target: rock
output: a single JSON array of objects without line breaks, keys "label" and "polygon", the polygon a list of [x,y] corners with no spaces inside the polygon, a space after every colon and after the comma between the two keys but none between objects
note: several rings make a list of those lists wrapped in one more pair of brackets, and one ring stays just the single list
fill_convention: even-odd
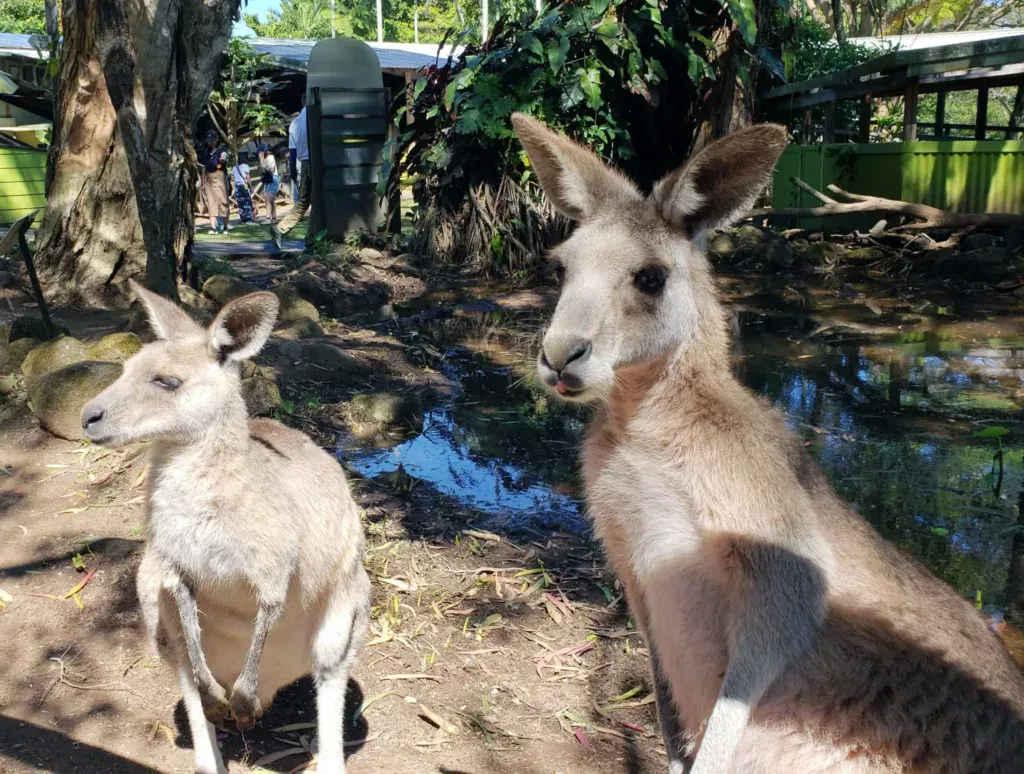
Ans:
[{"label": "rock", "polygon": [[325,342],[308,342],[301,345],[301,359],[308,363],[330,370],[348,373],[354,373],[360,370],[360,364],[356,359],[335,345]]},{"label": "rock", "polygon": [[219,304],[222,305],[236,298],[258,291],[257,287],[235,276],[224,274],[215,274],[207,279],[203,285],[203,292]]},{"label": "rock", "polygon": [[17,277],[12,272],[6,271],[0,271],[0,288],[6,288],[11,287],[17,284]]},{"label": "rock", "polygon": [[26,382],[30,385],[41,377],[75,363],[81,362],[89,359],[89,348],[76,339],[67,336],[44,342],[28,353],[21,365],[21,370]]},{"label": "rock", "polygon": [[0,374],[20,374],[21,365],[30,352],[42,343],[40,340],[32,338],[23,338],[12,342],[0,342]]},{"label": "rock", "polygon": [[357,255],[360,261],[374,265],[379,265],[389,264],[391,260],[382,251],[368,247],[364,247],[358,251]]},{"label": "rock", "polygon": [[211,314],[215,314],[219,308],[217,302],[197,291],[193,288],[189,286],[182,286],[179,290],[179,294],[183,305],[190,308],[202,310]]},{"label": "rock", "polygon": [[783,240],[770,242],[765,251],[764,258],[767,266],[775,268],[787,269],[791,267],[794,261],[793,250],[789,243]]},{"label": "rock", "polygon": [[746,224],[735,230],[735,242],[740,245],[751,244],[759,244],[766,240],[763,230],[750,224]]},{"label": "rock", "polygon": [[736,244],[731,235],[726,232],[717,232],[710,241],[709,247],[710,251],[719,257],[724,258],[730,258],[736,249]]},{"label": "rock", "polygon": [[949,253],[932,260],[928,273],[935,276],[958,276],[967,281],[996,283],[1013,277],[1022,272],[1021,259],[1014,260],[1006,249],[996,247],[967,252]]},{"label": "rock", "polygon": [[365,267],[354,265],[352,271],[356,277],[355,281],[336,271],[331,271],[320,274],[310,271],[304,271],[296,275],[293,280],[293,286],[297,294],[330,317],[339,318],[358,313],[377,306],[388,301],[388,287],[374,278],[371,271]]},{"label": "rock", "polygon": [[299,361],[302,357],[303,348],[302,343],[296,340],[289,340],[279,344],[276,348],[280,355],[293,363]]},{"label": "rock", "polygon": [[829,264],[842,258],[847,250],[842,246],[828,241],[813,241],[800,248],[794,243],[794,253],[797,258],[811,265],[818,266]]},{"label": "rock", "polygon": [[422,427],[423,417],[423,408],[421,400],[414,394],[402,394],[390,392],[363,393],[354,397],[350,403],[348,413],[353,425],[353,430],[357,435],[364,436],[373,435],[390,428]]},{"label": "rock", "polygon": [[7,373],[5,374],[0,374],[0,395],[5,396],[11,395],[18,391],[23,385],[23,380],[19,373]]},{"label": "rock", "polygon": [[1015,227],[1007,230],[1004,235],[1004,241],[1007,248],[1012,251],[1024,248],[1024,227]]},{"label": "rock", "polygon": [[241,383],[246,405],[250,415],[257,416],[266,416],[272,414],[284,404],[277,385],[274,381],[261,375],[257,375],[250,378],[243,379]]},{"label": "rock", "polygon": [[125,362],[142,348],[142,341],[136,334],[129,332],[121,332],[107,335],[88,348],[88,360],[121,363]]},{"label": "rock", "polygon": [[960,242],[959,247],[962,252],[968,252],[983,249],[988,249],[996,246],[997,240],[995,236],[985,233],[973,233],[964,237]]},{"label": "rock", "polygon": [[326,335],[319,324],[311,319],[303,317],[299,319],[287,326],[275,332],[276,336],[289,341],[293,341],[301,339],[320,338]]},{"label": "rock", "polygon": [[32,410],[44,428],[53,434],[69,440],[82,439],[81,414],[83,407],[107,387],[119,378],[122,368],[121,364],[91,361],[82,361],[49,373],[29,385],[29,397]]},{"label": "rock", "polygon": [[280,287],[273,291],[278,298],[280,305],[277,321],[278,325],[285,326],[300,320],[308,320],[319,324],[320,316],[316,306],[303,298],[292,287]]},{"label": "rock", "polygon": [[[8,336],[8,341],[12,342],[24,338],[30,338],[44,341],[49,338],[44,324],[41,318],[27,316],[17,318],[12,322]],[[65,335],[69,335],[69,330],[60,326],[59,331]]]}]

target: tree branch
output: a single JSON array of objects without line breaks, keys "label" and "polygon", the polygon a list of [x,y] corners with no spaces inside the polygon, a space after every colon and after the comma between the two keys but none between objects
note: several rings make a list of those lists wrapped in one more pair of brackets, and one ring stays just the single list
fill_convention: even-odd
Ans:
[{"label": "tree branch", "polygon": [[832,192],[852,201],[846,202],[836,201],[817,191],[799,179],[793,178],[794,183],[825,203],[820,207],[798,208],[767,208],[753,211],[747,217],[825,217],[860,213],[881,214],[896,214],[916,219],[921,222],[907,224],[895,230],[919,230],[929,228],[962,228],[970,226],[990,226],[1001,227],[1024,226],[1024,216],[1006,213],[955,213],[922,204],[850,193],[833,184],[827,187]]}]

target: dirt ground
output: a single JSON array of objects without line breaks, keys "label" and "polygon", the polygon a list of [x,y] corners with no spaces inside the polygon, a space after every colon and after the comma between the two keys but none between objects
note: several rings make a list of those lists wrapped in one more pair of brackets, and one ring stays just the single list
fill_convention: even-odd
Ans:
[{"label": "dirt ground", "polygon": [[[623,598],[589,536],[525,532],[509,535],[475,529],[484,517],[425,486],[410,487],[397,476],[363,480],[350,473],[368,537],[366,566],[373,579],[373,620],[367,644],[351,677],[349,703],[350,772],[544,773],[657,772],[665,768],[642,640],[630,627]],[[147,451],[142,445],[115,451],[56,439],[41,429],[21,400],[0,404],[0,615],[0,774],[31,772],[191,772],[192,752],[175,678],[144,639],[135,597],[134,573],[141,555]],[[311,683],[307,679],[283,691],[253,731],[220,733],[230,771],[296,771],[309,767],[315,715]],[[445,380],[433,369],[417,366],[377,327],[330,329],[357,358],[378,363],[367,383],[441,391]],[[86,342],[121,326],[125,318],[113,313],[63,313],[60,321]],[[325,408],[292,419],[326,445],[334,445],[336,421]],[[26,298],[1,298],[8,316],[32,312]]]}]

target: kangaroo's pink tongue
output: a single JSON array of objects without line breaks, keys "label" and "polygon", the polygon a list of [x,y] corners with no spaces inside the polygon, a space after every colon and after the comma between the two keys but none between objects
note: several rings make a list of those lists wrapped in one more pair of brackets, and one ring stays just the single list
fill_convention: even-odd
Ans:
[{"label": "kangaroo's pink tongue", "polygon": [[560,380],[556,383],[556,389],[559,393],[564,395],[569,392],[569,388]]}]

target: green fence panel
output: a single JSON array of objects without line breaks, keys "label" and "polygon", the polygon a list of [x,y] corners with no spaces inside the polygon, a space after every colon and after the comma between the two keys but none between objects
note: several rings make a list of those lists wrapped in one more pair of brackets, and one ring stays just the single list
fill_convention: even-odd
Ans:
[{"label": "green fence panel", "polygon": [[[856,193],[926,204],[959,212],[998,212],[1024,214],[1024,141],[940,141],[884,144],[839,144],[791,146],[784,152],[775,172],[772,201],[774,207],[812,207],[820,203],[792,182],[793,176],[824,192],[830,183]],[[838,230],[862,227],[871,216],[852,216],[826,219],[800,218],[799,224],[807,228],[827,227]]]},{"label": "green fence panel", "polygon": [[45,204],[45,188],[46,152],[26,149],[0,148],[0,225],[10,225],[33,210],[42,208]]}]

